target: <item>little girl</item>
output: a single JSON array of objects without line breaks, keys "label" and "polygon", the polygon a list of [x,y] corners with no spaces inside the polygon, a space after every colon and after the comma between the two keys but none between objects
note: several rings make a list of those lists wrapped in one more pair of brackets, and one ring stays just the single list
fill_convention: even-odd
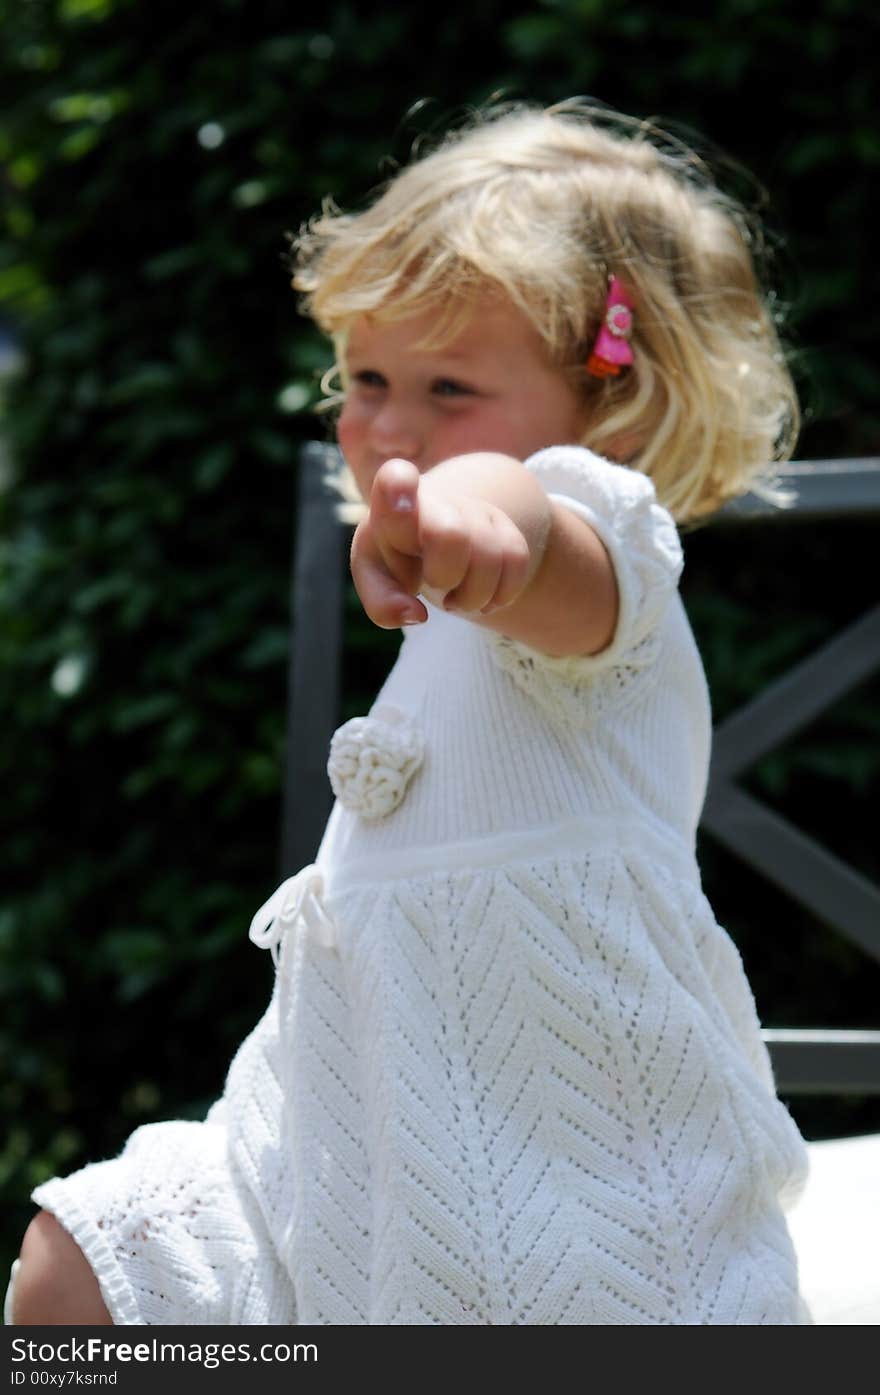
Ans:
[{"label": "little girl", "polygon": [[354,581],[368,616],[381,627],[405,626],[400,655],[369,716],[346,722],[330,744],[329,774],[337,800],[315,862],[282,885],[254,918],[250,937],[271,951],[278,969],[271,1006],[232,1062],[224,1095],[203,1123],[170,1122],[138,1128],[120,1157],[39,1186],[13,1297],[14,1321],[139,1324],[795,1324],[809,1322],[783,1209],[803,1185],[806,1150],[775,1089],[741,959],[703,896],[694,845],[710,760],[710,706],[703,669],[677,589],[683,561],[676,525],[703,518],[749,488],[773,494],[768,463],[792,450],[797,404],[752,262],[746,220],[689,154],[645,130],[572,103],[481,118],[401,173],[367,210],[349,218],[328,210],[299,238],[295,285],[335,344],[343,387],[338,439],[363,506],[351,553]]}]

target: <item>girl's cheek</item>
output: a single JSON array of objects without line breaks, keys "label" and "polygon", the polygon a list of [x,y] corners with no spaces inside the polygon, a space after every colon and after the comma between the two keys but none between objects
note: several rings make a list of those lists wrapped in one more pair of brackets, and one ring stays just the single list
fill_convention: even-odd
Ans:
[{"label": "girl's cheek", "polygon": [[336,430],[337,443],[354,478],[363,500],[369,499],[372,485],[372,471],[370,466],[368,446],[368,421],[364,414],[345,406],[337,419]]},{"label": "girl's cheek", "polygon": [[358,443],[363,440],[364,432],[363,422],[359,426],[356,414],[347,403],[342,409],[337,422],[336,434],[339,445],[346,457],[350,457],[350,453],[357,449]]}]

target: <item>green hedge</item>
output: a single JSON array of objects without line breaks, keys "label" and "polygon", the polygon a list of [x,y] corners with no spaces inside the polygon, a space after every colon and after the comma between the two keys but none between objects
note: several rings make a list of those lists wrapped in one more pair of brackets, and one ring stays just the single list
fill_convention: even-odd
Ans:
[{"label": "green hedge", "polygon": [[[373,11],[332,0],[305,26],[283,0],[206,0],[191,8],[158,0],[0,0],[1,167],[0,310],[21,340],[23,367],[3,388],[0,511],[0,762],[5,773],[2,823],[0,1169],[10,1254],[36,1180],[115,1150],[136,1123],[169,1115],[197,1116],[221,1086],[227,1059],[266,1001],[271,966],[246,943],[248,919],[276,879],[295,458],[299,441],[323,429],[310,414],[328,349],[297,314],[283,265],[284,237],[330,192],[349,205],[406,158],[413,141],[495,94],[549,101],[578,92],[700,132],[758,174],[779,245],[776,264],[809,413],[801,455],[877,454],[880,375],[875,358],[878,276],[867,212],[880,154],[873,95],[878,12],[866,3],[721,0],[714,6],[607,0],[471,0],[432,11],[429,45],[419,6]],[[718,716],[856,613],[871,582],[865,525],[791,531],[786,543],[697,534],[689,539],[685,594],[707,661]],[[756,880],[744,879],[707,846],[707,888],[745,953],[766,1019],[872,1025],[875,995],[857,957]],[[865,689],[754,774],[755,787],[877,875],[866,833],[866,787],[878,764],[876,707]],[[355,711],[392,657],[390,645],[351,610],[346,703]],[[814,1131],[880,1126],[874,1104],[798,1106]],[[754,202],[759,191],[732,168],[727,177]]]}]

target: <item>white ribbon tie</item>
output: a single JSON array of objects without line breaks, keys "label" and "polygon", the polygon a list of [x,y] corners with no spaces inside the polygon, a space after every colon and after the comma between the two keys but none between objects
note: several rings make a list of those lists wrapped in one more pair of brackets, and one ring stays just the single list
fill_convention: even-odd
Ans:
[{"label": "white ribbon tie", "polygon": [[279,963],[281,942],[285,933],[293,928],[300,919],[315,943],[326,948],[337,947],[336,927],[322,904],[321,898],[324,888],[324,877],[315,864],[309,864],[292,877],[283,882],[252,919],[248,938],[259,947],[270,950],[276,969]]}]

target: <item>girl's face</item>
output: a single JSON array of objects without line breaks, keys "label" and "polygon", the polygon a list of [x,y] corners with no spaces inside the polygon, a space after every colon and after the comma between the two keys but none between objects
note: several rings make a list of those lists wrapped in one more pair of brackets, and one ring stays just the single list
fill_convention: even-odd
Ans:
[{"label": "girl's face", "polygon": [[376,471],[388,458],[405,458],[423,473],[449,457],[482,450],[504,453],[522,460],[546,445],[579,443],[585,430],[584,410],[569,382],[548,362],[540,335],[514,306],[485,296],[464,330],[441,349],[427,350],[416,347],[434,325],[430,312],[396,323],[377,324],[365,316],[356,321],[349,336],[345,361],[350,384],[338,423],[338,441],[363,497],[368,500]]}]

